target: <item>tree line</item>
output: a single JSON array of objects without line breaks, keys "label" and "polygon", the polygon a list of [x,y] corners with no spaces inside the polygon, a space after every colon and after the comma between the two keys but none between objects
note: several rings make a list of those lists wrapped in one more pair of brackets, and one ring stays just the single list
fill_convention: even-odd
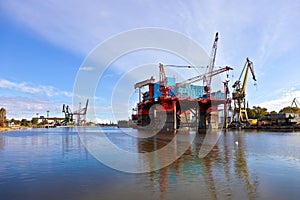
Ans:
[{"label": "tree line", "polygon": [[[268,114],[276,114],[278,113],[275,111],[268,112],[267,108],[265,108],[258,106],[253,106],[253,108],[247,108],[247,110],[248,118],[252,119],[256,119],[261,120],[265,119]],[[300,108],[288,106],[283,108],[278,112],[279,113],[289,113],[300,114]]]}]

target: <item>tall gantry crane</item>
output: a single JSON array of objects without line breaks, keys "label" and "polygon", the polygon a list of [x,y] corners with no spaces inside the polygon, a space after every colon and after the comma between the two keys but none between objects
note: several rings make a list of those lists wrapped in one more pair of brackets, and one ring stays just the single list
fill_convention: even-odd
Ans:
[{"label": "tall gantry crane", "polygon": [[[251,72],[253,80],[256,81],[256,80],[253,68],[253,63],[247,58],[243,69],[238,80],[234,83],[232,87],[234,88],[234,90],[232,94],[232,98],[234,102],[234,112],[233,116],[232,121],[243,122],[248,122],[248,117],[246,107],[246,97],[245,99],[246,93],[246,88],[249,71]],[[241,84],[241,79],[244,73],[245,72],[242,85]]]},{"label": "tall gantry crane", "polygon": [[89,100],[90,99],[87,99],[85,107],[81,108],[81,103],[79,103],[79,109],[76,111],[74,111],[73,115],[77,115],[77,125],[81,125],[86,126],[86,114],[88,106]]},{"label": "tall gantry crane", "polygon": [[69,123],[73,121],[73,114],[71,110],[68,105],[63,104],[62,112],[65,113],[65,121],[64,119],[65,123]]}]

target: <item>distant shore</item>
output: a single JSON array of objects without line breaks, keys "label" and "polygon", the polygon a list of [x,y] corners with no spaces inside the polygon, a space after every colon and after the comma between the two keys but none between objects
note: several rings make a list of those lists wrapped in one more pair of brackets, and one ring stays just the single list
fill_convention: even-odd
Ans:
[{"label": "distant shore", "polygon": [[0,128],[0,132],[2,132],[7,131],[12,129],[10,128]]},{"label": "distant shore", "polygon": [[13,130],[15,130],[27,128],[29,127],[0,127],[0,132],[3,132]]}]

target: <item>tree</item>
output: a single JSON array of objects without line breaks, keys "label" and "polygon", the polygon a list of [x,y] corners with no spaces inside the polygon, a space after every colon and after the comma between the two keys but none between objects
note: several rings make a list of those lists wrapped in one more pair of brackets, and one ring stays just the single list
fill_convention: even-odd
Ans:
[{"label": "tree", "polygon": [[20,124],[20,120],[17,120],[13,118],[10,120],[10,123],[14,123],[14,125],[19,125]]},{"label": "tree", "polygon": [[48,121],[46,120],[44,120],[40,123],[43,125],[44,125],[48,124]]},{"label": "tree", "polygon": [[254,109],[248,108],[247,109],[248,118],[253,119],[257,118],[256,117],[256,113],[255,115]]},{"label": "tree", "polygon": [[247,108],[247,113],[249,118],[261,120],[265,118],[268,113],[266,108],[263,108],[259,106],[253,106],[252,110],[251,108]]},{"label": "tree", "polygon": [[38,118],[32,118],[31,122],[33,125],[37,125],[38,121]]},{"label": "tree", "polygon": [[268,113],[266,108],[262,108],[259,106],[253,106],[254,111],[256,115],[256,118],[259,120],[261,120],[265,118]]},{"label": "tree", "polygon": [[28,126],[28,121],[26,119],[22,119],[21,122],[21,126]]},{"label": "tree", "polygon": [[290,106],[282,108],[279,112],[290,113],[300,114],[300,108],[295,107],[291,107]]},{"label": "tree", "polygon": [[273,111],[270,112],[270,114],[277,114],[277,112],[273,110]]}]

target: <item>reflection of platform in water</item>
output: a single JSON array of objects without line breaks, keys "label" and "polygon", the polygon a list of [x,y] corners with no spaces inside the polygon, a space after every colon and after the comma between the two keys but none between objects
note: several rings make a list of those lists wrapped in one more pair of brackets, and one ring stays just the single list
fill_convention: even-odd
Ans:
[{"label": "reflection of platform in water", "polygon": [[[160,196],[166,199],[172,199],[172,194],[168,192],[174,183],[174,177],[180,176],[183,180],[188,181],[189,179],[194,180],[196,176],[200,185],[205,185],[205,187],[199,187],[198,193],[202,188],[206,188],[201,197],[205,199],[226,199],[230,197],[234,199],[242,199],[246,198],[253,199],[257,198],[257,189],[259,182],[257,175],[248,169],[247,158],[247,150],[243,140],[242,134],[235,135],[221,132],[220,138],[205,157],[201,158],[198,157],[199,152],[203,147],[205,138],[207,135],[207,131],[203,130],[200,135],[197,133],[192,143],[182,156],[170,165],[161,169],[150,173],[150,179],[155,187],[159,186],[160,192]],[[174,138],[175,134],[170,134],[166,132],[161,132],[151,138],[138,140],[138,152],[152,152],[165,146]],[[152,157],[147,160],[143,160],[143,164],[155,165],[159,165],[162,160],[156,157]],[[180,145],[174,145],[173,154],[162,155],[168,157],[175,155]],[[235,138],[239,141],[239,146],[233,146]],[[239,180],[240,185],[238,186],[234,185],[234,180]],[[186,137],[191,137],[190,132],[186,132]],[[238,187],[239,192],[235,193],[232,192]],[[176,200],[181,196],[177,193]]]}]

